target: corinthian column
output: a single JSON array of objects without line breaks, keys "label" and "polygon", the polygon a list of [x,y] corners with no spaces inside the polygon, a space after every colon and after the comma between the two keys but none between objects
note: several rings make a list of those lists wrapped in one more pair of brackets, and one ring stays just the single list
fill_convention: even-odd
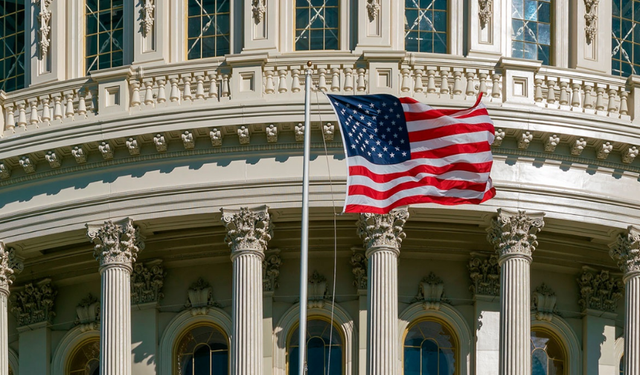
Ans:
[{"label": "corinthian column", "polygon": [[137,258],[138,252],[144,249],[144,238],[131,219],[127,218],[114,222],[110,220],[101,225],[95,225],[87,224],[88,236],[95,245],[94,250],[94,255],[99,262],[99,271],[101,275],[101,298],[100,355],[100,375],[107,375],[115,374],[124,375],[131,375],[131,320],[130,279],[133,264]]},{"label": "corinthian column", "polygon": [[536,234],[544,227],[543,213],[527,214],[523,211],[513,212],[498,208],[498,216],[491,222],[491,227],[487,229],[488,234],[487,238],[494,246],[498,254],[498,261],[501,267],[500,284],[500,328],[499,375],[531,375],[530,328],[530,264],[532,260],[532,254],[538,244]]},{"label": "corinthian column", "polygon": [[259,375],[263,374],[263,334],[262,325],[263,311],[262,288],[262,264],[267,245],[273,234],[273,230],[267,206],[263,206],[255,209],[242,208],[238,210],[222,209],[222,220],[227,230],[225,240],[231,249],[231,258],[233,266],[232,322],[231,349],[231,375],[244,375],[248,374]]},{"label": "corinthian column", "polygon": [[610,255],[618,264],[623,273],[623,281],[625,285],[625,309],[624,332],[624,375],[640,374],[640,228],[629,225],[627,233],[619,235],[617,241],[611,245]]},{"label": "corinthian column", "polygon": [[358,234],[363,241],[368,261],[367,338],[367,374],[376,374],[395,375],[398,364],[398,286],[397,260],[400,252],[401,242],[406,236],[402,228],[409,216],[407,209],[396,209],[387,214],[361,214],[357,223],[358,229]]},{"label": "corinthian column", "polygon": [[22,263],[17,260],[13,249],[8,248],[0,241],[0,375],[9,375],[8,342],[8,299],[10,292],[9,288],[13,282],[14,278],[14,270],[19,272],[22,268]]}]

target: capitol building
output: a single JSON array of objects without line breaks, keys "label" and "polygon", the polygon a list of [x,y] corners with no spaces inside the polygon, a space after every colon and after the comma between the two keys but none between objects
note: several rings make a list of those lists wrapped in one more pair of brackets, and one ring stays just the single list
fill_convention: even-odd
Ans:
[{"label": "capitol building", "polygon": [[[300,305],[307,307],[307,375],[640,375],[640,0],[147,0],[0,0],[0,375],[298,375]],[[342,214],[347,167],[339,126],[325,94],[386,94],[415,98],[436,108],[468,108],[480,93],[495,126],[492,178],[498,195],[479,205],[416,204],[384,214]],[[310,227],[308,297],[299,299],[305,80],[307,68],[311,73]]]}]

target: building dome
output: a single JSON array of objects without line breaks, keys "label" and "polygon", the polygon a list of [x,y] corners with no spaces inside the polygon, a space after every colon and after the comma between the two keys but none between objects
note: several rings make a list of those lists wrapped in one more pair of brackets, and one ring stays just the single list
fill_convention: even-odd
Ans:
[{"label": "building dome", "polygon": [[[462,375],[519,374],[640,374],[640,74],[640,18],[637,1],[455,0],[168,0],[37,0],[0,0],[0,345],[0,374],[103,375],[297,375],[300,303],[307,305],[307,374]],[[337,119],[325,95],[386,94],[413,98],[437,108],[467,109],[481,95],[495,126],[492,177],[497,197],[478,205],[415,204],[384,215],[341,214],[346,188],[346,160]],[[309,60],[312,79],[311,104],[310,223],[308,301],[299,300],[305,77]]]}]

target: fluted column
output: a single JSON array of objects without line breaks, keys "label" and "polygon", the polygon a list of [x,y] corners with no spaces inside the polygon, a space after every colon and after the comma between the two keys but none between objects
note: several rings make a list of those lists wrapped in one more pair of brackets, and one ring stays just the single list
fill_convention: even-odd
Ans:
[{"label": "fluted column", "polygon": [[14,280],[14,269],[21,270],[23,265],[15,258],[13,249],[8,248],[0,241],[0,375],[9,375],[8,340],[8,299],[10,292],[9,288]]},{"label": "fluted column", "polygon": [[629,225],[627,233],[621,234],[615,243],[611,245],[610,255],[618,264],[623,273],[623,280],[625,287],[625,307],[624,330],[624,375],[632,375],[640,374],[640,228]]},{"label": "fluted column", "polygon": [[131,318],[130,279],[133,264],[138,254],[144,247],[144,238],[131,219],[126,218],[119,221],[106,221],[101,225],[95,225],[87,224],[88,236],[95,245],[94,250],[94,255],[100,264],[99,269],[101,276],[101,305],[100,346],[100,375],[131,375]]},{"label": "fluted column", "polygon": [[273,231],[267,206],[263,206],[255,209],[242,208],[238,210],[222,209],[222,220],[227,230],[225,240],[231,249],[231,258],[233,265],[232,324],[231,347],[231,375],[243,375],[248,374],[259,375],[263,374],[263,336],[262,325],[263,311],[262,288],[262,264],[267,245],[272,236]]},{"label": "fluted column", "polygon": [[397,209],[387,214],[360,214],[358,224],[358,233],[363,241],[368,261],[367,336],[367,374],[372,375],[376,374],[395,375],[398,364],[398,280],[397,261],[400,251],[400,245],[405,236],[403,227],[409,216],[407,209]]},{"label": "fluted column", "polygon": [[530,264],[532,260],[532,254],[538,244],[536,235],[544,225],[542,213],[527,214],[523,211],[513,212],[498,208],[498,216],[492,221],[491,226],[488,230],[488,239],[494,246],[498,254],[498,261],[501,267],[500,284],[500,330],[499,375],[531,375],[530,329]]}]

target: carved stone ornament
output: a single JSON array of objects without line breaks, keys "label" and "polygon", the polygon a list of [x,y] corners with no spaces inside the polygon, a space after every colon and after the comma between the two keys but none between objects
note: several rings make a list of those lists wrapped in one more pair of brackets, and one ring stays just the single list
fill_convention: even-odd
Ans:
[{"label": "carved stone ornament", "polygon": [[478,0],[478,6],[479,4],[478,13],[481,28],[484,29],[489,23],[491,19],[492,15],[493,0]]},{"label": "carved stone ornament", "polygon": [[265,4],[265,0],[252,0],[252,12],[254,19],[255,23],[257,24],[261,23],[264,19],[264,17],[267,8]]},{"label": "carved stone ornament", "polygon": [[84,332],[98,329],[100,320],[100,303],[98,299],[91,294],[90,293],[87,297],[80,301],[76,309],[77,314],[77,318],[75,324],[81,326],[81,331]]},{"label": "carved stone ornament", "polygon": [[278,288],[279,269],[282,263],[282,261],[278,250],[274,250],[273,253],[267,255],[263,262],[263,291],[270,292],[276,291],[274,290]]},{"label": "carved stone ornament", "polygon": [[352,266],[352,272],[354,276],[354,280],[353,284],[360,290],[367,290],[368,277],[367,273],[368,269],[368,261],[364,252],[360,251],[354,250],[350,261]]},{"label": "carved stone ornament", "polygon": [[11,177],[11,169],[9,165],[3,162],[0,162],[0,178],[3,179],[7,179]]},{"label": "carved stone ornament", "polygon": [[49,8],[53,0],[39,0],[39,12],[38,16],[39,26],[39,42],[38,42],[40,49],[41,55],[43,56],[47,54],[50,46],[50,36],[49,36],[51,29],[50,23],[52,15],[52,13]]},{"label": "carved stone ornament", "polygon": [[558,315],[556,304],[557,297],[554,291],[544,283],[536,289],[533,294],[532,303],[532,309],[536,311],[536,316],[535,314],[537,320],[551,321],[554,314]]},{"label": "carved stone ornament", "polygon": [[24,270],[22,259],[17,256],[15,249],[4,245],[4,243],[0,242],[0,292],[4,293],[8,296],[9,292],[9,288],[15,279],[15,276]]},{"label": "carved stone ornament", "polygon": [[492,255],[489,259],[483,259],[475,257],[470,260],[468,265],[469,273],[472,283],[470,290],[475,295],[500,296],[500,268],[498,263],[498,259],[496,255]]},{"label": "carved stone ornament", "polygon": [[212,288],[209,283],[202,278],[198,278],[197,281],[192,284],[188,291],[188,300],[185,307],[190,308],[192,316],[200,315],[204,315],[208,313],[210,307],[221,307],[213,300],[212,293]]},{"label": "carved stone ornament", "polygon": [[322,308],[324,305],[325,299],[327,299],[327,282],[325,277],[314,270],[314,271],[308,282],[308,308]]},{"label": "carved stone ornament", "polygon": [[50,323],[55,316],[54,307],[55,298],[58,292],[53,288],[50,279],[44,279],[35,284],[31,283],[27,284],[19,291],[13,294],[12,310],[16,316],[18,326],[24,326],[44,322]]},{"label": "carved stone ornament", "polygon": [[144,5],[141,10],[142,14],[142,25],[143,35],[146,37],[150,35],[153,28],[154,22],[154,8],[155,10],[154,0],[145,0]]},{"label": "carved stone ornament", "polygon": [[610,276],[609,271],[602,271],[599,273],[585,269],[582,274],[577,280],[579,285],[581,298],[578,302],[582,310],[595,310],[612,313],[617,312],[618,300],[623,297],[623,284],[621,280]]},{"label": "carved stone ornament", "polygon": [[610,245],[610,255],[618,264],[624,275],[625,282],[629,278],[640,274],[640,228],[629,226],[627,232],[619,235],[616,242]]},{"label": "carved stone ornament", "polygon": [[227,230],[225,240],[233,252],[244,250],[253,250],[262,253],[267,249],[268,241],[273,237],[273,228],[267,206],[263,206],[253,209],[245,207],[238,210],[221,209],[222,213],[222,221]]},{"label": "carved stone ornament", "polygon": [[393,209],[389,214],[378,214],[364,213],[360,214],[357,224],[357,232],[359,236],[363,241],[364,249],[370,249],[376,247],[385,247],[399,250],[402,240],[407,236],[404,232],[403,227],[409,217],[409,214],[406,208]]},{"label": "carved stone ornament", "polygon": [[423,302],[423,308],[426,310],[439,310],[441,306],[441,303],[446,303],[450,302],[444,297],[444,284],[441,278],[437,277],[432,271],[428,276],[423,278],[419,285],[418,293],[412,302]]},{"label": "carved stone ornament", "polygon": [[595,39],[597,35],[597,8],[599,0],[584,0],[585,8],[585,13],[584,17],[585,19],[585,35],[587,44],[591,44]]},{"label": "carved stone ornament", "polygon": [[105,221],[103,225],[87,224],[87,235],[94,244],[94,256],[99,262],[101,267],[112,265],[123,265],[131,269],[133,263],[136,259],[139,252],[144,249],[144,239],[138,227],[134,226],[133,219],[126,218],[119,221],[114,222],[110,220]]},{"label": "carved stone ornament", "polygon": [[376,20],[380,12],[381,8],[380,4],[379,4],[378,0],[368,0],[366,5],[368,13],[369,18],[370,22]]},{"label": "carved stone ornament", "polygon": [[133,271],[131,275],[131,301],[132,305],[137,304],[142,304],[154,302],[157,302],[164,297],[162,291],[164,280],[166,274],[162,265],[162,260],[155,260],[143,264],[141,263],[136,263],[133,268]]},{"label": "carved stone ornament", "polygon": [[500,262],[506,256],[515,254],[524,256],[530,258],[538,243],[536,234],[544,227],[543,213],[529,214],[524,211],[513,212],[502,209],[498,209],[498,216],[492,220],[491,225],[487,230],[488,233],[487,238],[489,242],[493,244],[498,254]]}]

